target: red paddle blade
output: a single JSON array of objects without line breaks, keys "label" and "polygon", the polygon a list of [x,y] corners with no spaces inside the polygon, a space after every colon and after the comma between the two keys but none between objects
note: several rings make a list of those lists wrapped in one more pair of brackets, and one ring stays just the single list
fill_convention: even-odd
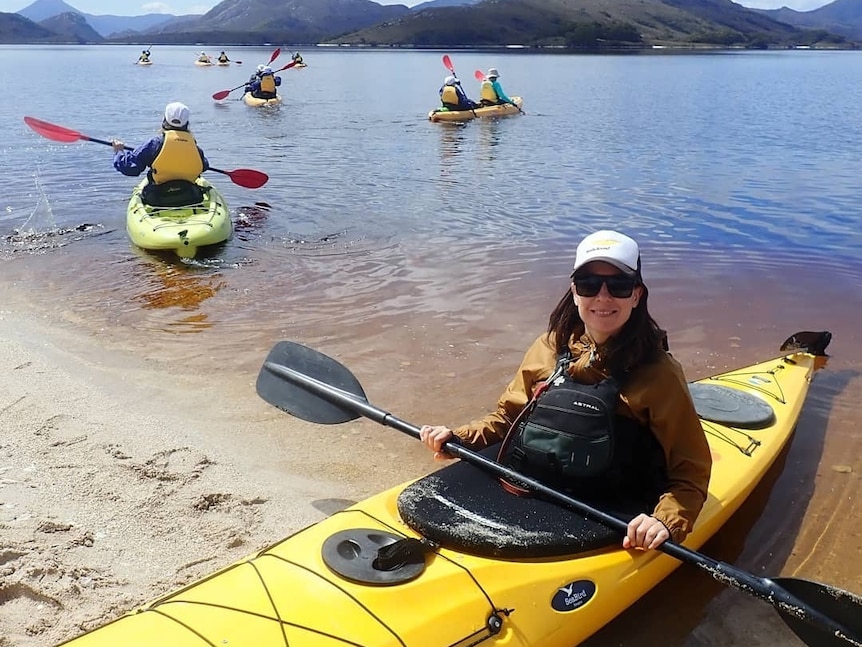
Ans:
[{"label": "red paddle blade", "polygon": [[[252,169],[236,169],[236,170],[224,172],[236,184],[248,188],[255,189],[264,185],[269,179],[268,175],[260,171]],[[217,169],[210,169],[215,171]]]},{"label": "red paddle blade", "polygon": [[474,74],[475,78],[480,81],[485,81],[486,79],[485,74],[480,70],[476,70]]},{"label": "red paddle blade", "polygon": [[49,139],[60,142],[69,143],[88,138],[80,133],[64,127],[46,122],[29,116],[25,116],[24,121],[29,127],[42,136]]},{"label": "red paddle blade", "polygon": [[221,100],[225,98],[229,95],[231,91],[229,90],[223,90],[213,94],[212,97],[215,100]]},{"label": "red paddle blade", "polygon": [[443,55],[442,60],[444,65],[448,70],[454,74],[454,67],[448,54],[447,55]]},{"label": "red paddle blade", "polygon": [[281,48],[277,48],[273,53],[271,56],[269,63],[272,63],[279,56],[281,52]]}]

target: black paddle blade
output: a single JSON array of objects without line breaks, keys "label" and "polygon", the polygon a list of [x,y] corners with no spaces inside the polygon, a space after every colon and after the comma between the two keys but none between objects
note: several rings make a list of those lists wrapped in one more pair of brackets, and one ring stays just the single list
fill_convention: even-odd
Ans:
[{"label": "black paddle blade", "polygon": [[350,371],[337,361],[315,350],[294,342],[283,341],[276,344],[269,353],[259,373],[256,384],[256,391],[264,400],[280,409],[306,421],[323,424],[338,424],[361,417],[358,413],[338,406],[319,396],[314,389],[307,386],[309,382],[322,384],[326,389],[336,389],[354,398],[367,402],[365,394],[360,384]]},{"label": "black paddle blade", "polygon": [[842,647],[862,645],[862,598],[849,592],[816,582],[792,578],[773,578],[774,582],[817,611],[845,629],[849,635],[843,636],[838,632],[833,632],[819,626],[804,618],[805,609],[792,609],[777,605],[776,607],[785,622],[801,640],[811,647]]},{"label": "black paddle blade", "polygon": [[832,334],[828,331],[800,331],[787,338],[780,347],[780,351],[795,351],[799,350],[810,353],[817,356],[825,355],[825,351],[831,340]]}]

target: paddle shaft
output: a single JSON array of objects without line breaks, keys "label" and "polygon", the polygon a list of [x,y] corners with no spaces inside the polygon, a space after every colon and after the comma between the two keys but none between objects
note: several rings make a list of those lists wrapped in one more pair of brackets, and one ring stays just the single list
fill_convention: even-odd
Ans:
[{"label": "paddle shaft", "polygon": [[[657,549],[682,562],[693,565],[707,572],[718,582],[733,587],[769,603],[781,612],[801,618],[839,638],[845,639],[849,644],[858,645],[846,628],[804,602],[770,579],[758,577],[668,540],[662,543]],[[411,436],[420,440],[420,428],[399,418],[359,397],[292,369],[272,362],[264,362],[265,369],[290,381],[340,407]],[[623,534],[627,532],[628,523],[502,465],[453,441],[447,441],[441,448],[448,454],[477,466],[497,476],[515,480],[534,491],[545,495]]]}]

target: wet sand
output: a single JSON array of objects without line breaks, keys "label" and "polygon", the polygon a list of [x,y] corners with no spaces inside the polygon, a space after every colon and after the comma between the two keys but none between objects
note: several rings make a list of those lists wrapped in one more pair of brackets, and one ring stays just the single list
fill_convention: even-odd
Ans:
[{"label": "wet sand", "polygon": [[[365,420],[333,427],[309,425],[272,408],[255,395],[254,380],[268,348],[280,338],[295,338],[338,358],[361,380],[371,402],[408,421],[456,424],[489,410],[531,339],[543,329],[548,306],[557,299],[529,277],[516,290],[530,294],[523,308],[507,309],[504,317],[480,316],[454,325],[443,317],[400,315],[351,326],[349,336],[334,326],[302,331],[265,322],[224,342],[217,326],[186,335],[152,334],[155,343],[144,351],[134,329],[103,325],[73,297],[49,308],[16,285],[0,285],[0,394],[0,646],[49,647],[242,557],[350,503],[436,467],[424,449],[408,437]],[[855,330],[857,303],[833,304],[829,316],[834,337],[829,365],[817,375],[793,442],[743,508],[702,551],[763,576],[792,576],[821,581],[862,594],[862,511],[858,502],[861,440],[856,406],[862,399],[862,341]],[[588,645],[800,645],[770,606],[717,584],[684,566],[620,618],[590,640]],[[786,335],[819,321],[802,303],[796,313],[789,293],[776,295],[778,314],[765,303],[731,311],[720,293],[653,292],[652,309],[671,333],[672,346],[691,379],[774,355]],[[234,353],[210,352],[206,340],[230,345]],[[194,322],[199,304],[191,304],[182,317]]]}]

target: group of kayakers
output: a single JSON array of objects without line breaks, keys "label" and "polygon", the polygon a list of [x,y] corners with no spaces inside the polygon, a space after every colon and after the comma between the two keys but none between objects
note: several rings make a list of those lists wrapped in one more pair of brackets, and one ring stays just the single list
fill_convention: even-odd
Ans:
[{"label": "group of kayakers", "polygon": [[[420,439],[440,458],[449,458],[442,445],[455,436],[464,445],[478,450],[499,443],[498,460],[527,475],[584,498],[612,504],[615,499],[637,497],[641,512],[631,516],[623,548],[655,549],[666,540],[682,541],[692,529],[706,498],[712,458],[680,364],[668,352],[666,336],[648,311],[648,290],[642,277],[639,244],[622,233],[603,229],[588,236],[578,245],[568,287],[550,316],[547,330],[534,341],[492,414],[456,429],[429,425],[421,426]],[[194,182],[210,164],[189,129],[190,109],[178,101],[166,105],[160,134],[130,152],[120,140],[112,140],[115,169],[126,175],[137,176],[148,169],[148,182],[142,197],[146,203],[160,206],[185,191],[201,191]],[[490,68],[481,78],[480,103],[468,99],[454,74],[446,78],[439,94],[445,106],[459,110],[511,102],[500,85],[498,69]],[[259,65],[244,89],[260,98],[275,97],[281,81],[269,65]]]},{"label": "group of kayakers", "polygon": [[470,99],[462,87],[459,79],[455,75],[450,75],[444,78],[443,84],[439,91],[442,106],[448,110],[455,111],[474,110],[481,107],[506,104],[513,104],[513,100],[505,94],[499,81],[499,73],[497,68],[491,67],[480,81],[480,101],[476,102]]}]

